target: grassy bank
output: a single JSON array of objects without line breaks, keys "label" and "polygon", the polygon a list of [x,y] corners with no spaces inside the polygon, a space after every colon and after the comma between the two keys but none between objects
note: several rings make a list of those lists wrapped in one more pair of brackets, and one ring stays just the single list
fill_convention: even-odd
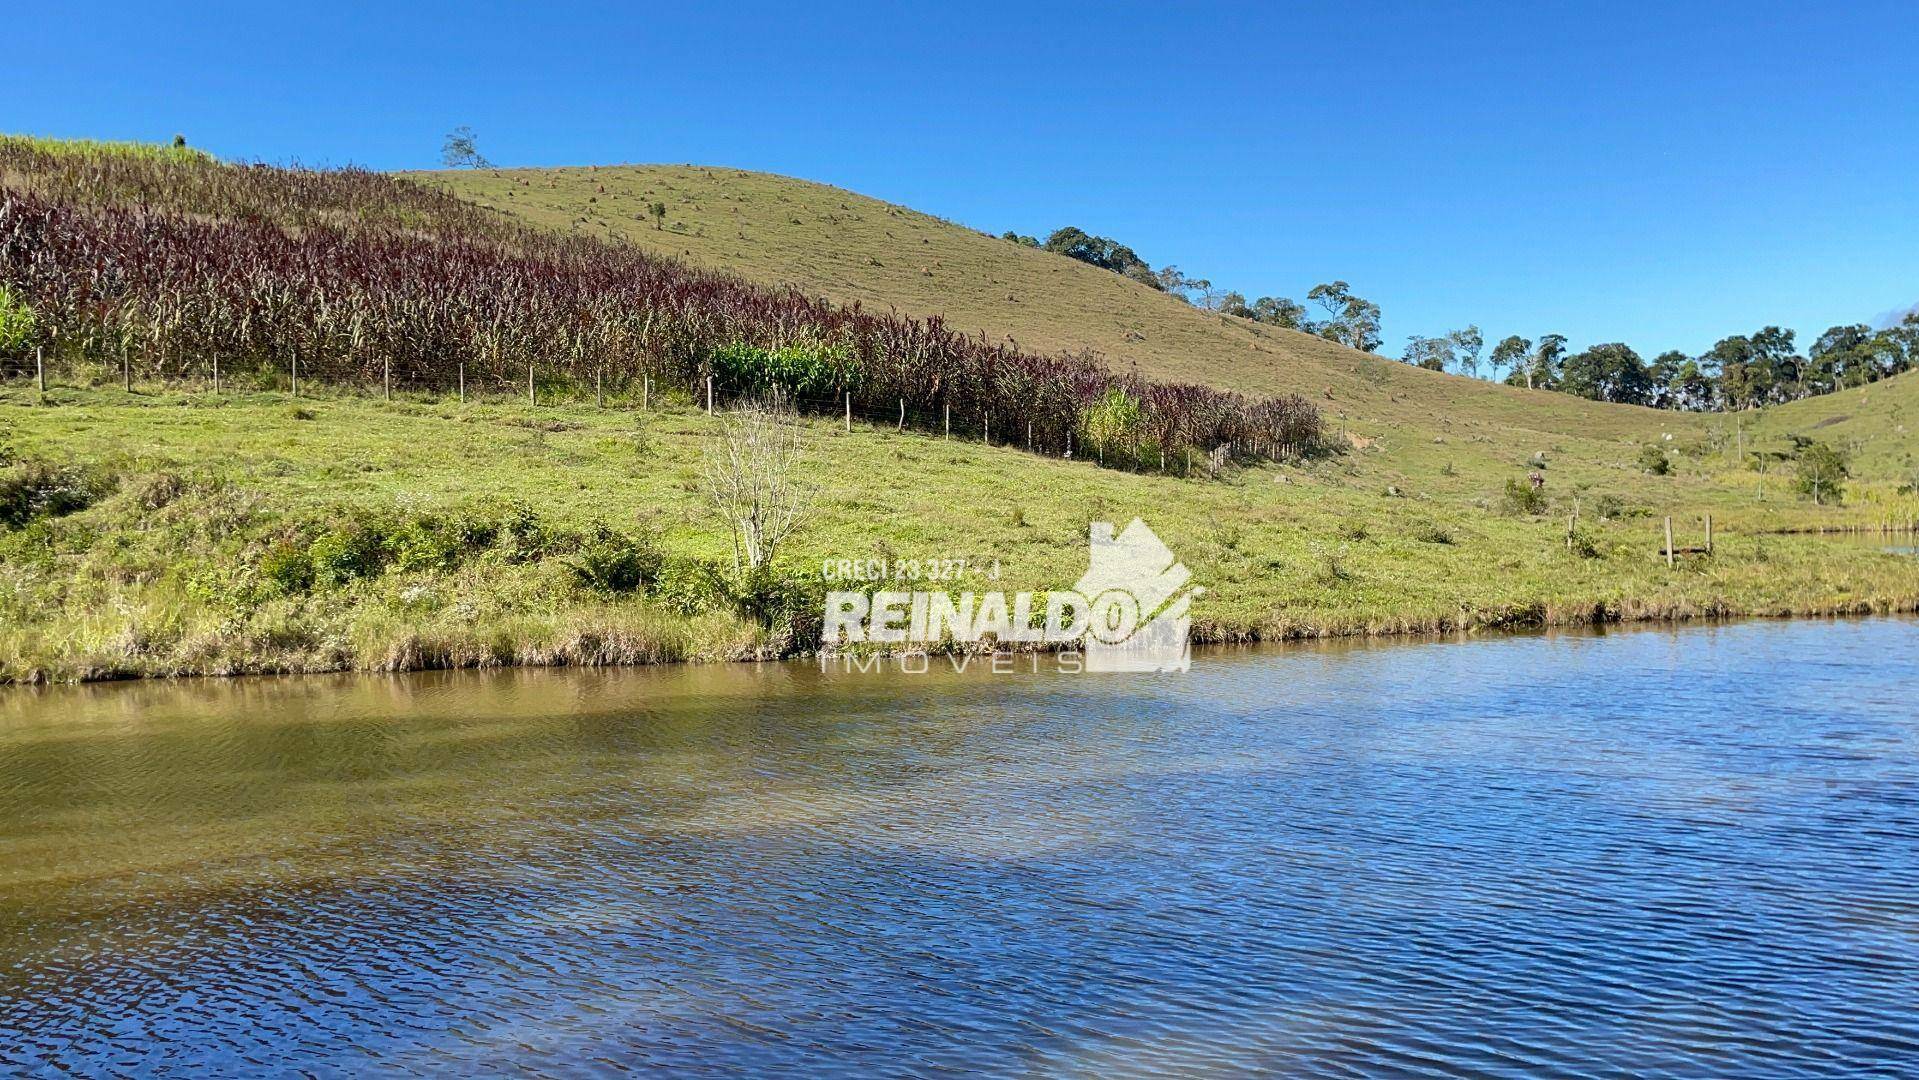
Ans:
[{"label": "grassy bank", "polygon": [[[351,397],[220,396],[179,390],[53,389],[44,398],[17,383],[0,390],[0,452],[6,455],[0,543],[0,680],[19,682],[161,675],[736,659],[790,654],[807,646],[801,618],[823,558],[961,558],[1002,571],[996,588],[1069,586],[1085,568],[1087,523],[1144,517],[1210,591],[1195,605],[1196,634],[1212,641],[1635,619],[1911,610],[1919,606],[1919,561],[1778,530],[1868,521],[1884,507],[1875,485],[1857,485],[1849,506],[1816,508],[1781,494],[1758,502],[1747,473],[1718,470],[1711,452],[1676,453],[1673,476],[1648,478],[1625,460],[1554,463],[1544,504],[1529,511],[1504,504],[1504,482],[1526,466],[1454,469],[1439,445],[1415,468],[1356,450],[1309,463],[1244,469],[1212,481],[1132,474],[980,444],[821,421],[808,424],[805,479],[817,496],[812,520],[782,558],[782,593],[743,599],[725,581],[732,546],[699,497],[699,460],[715,422],[686,404],[649,410]],[[1668,566],[1658,552],[1664,514],[1678,516],[1683,547],[1700,543],[1699,517],[1716,516],[1717,551]],[[1566,519],[1576,498],[1582,518],[1569,545]]]}]

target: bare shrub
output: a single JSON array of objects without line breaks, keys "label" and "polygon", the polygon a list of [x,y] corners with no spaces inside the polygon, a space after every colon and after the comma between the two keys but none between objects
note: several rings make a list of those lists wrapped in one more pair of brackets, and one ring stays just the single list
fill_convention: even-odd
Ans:
[{"label": "bare shrub", "polygon": [[781,546],[804,522],[813,503],[813,491],[800,476],[805,437],[791,403],[782,395],[773,392],[764,397],[743,400],[737,409],[723,415],[706,451],[701,488],[715,516],[730,530],[734,545],[735,576],[745,577],[770,564]]}]

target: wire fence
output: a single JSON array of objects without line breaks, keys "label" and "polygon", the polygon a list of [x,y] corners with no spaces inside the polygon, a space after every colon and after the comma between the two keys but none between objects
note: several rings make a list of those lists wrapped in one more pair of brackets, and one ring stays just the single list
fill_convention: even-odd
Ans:
[{"label": "wire fence", "polygon": [[939,403],[931,408],[899,397],[890,407],[852,393],[797,393],[778,387],[725,383],[711,377],[693,380],[658,378],[647,372],[606,368],[585,383],[567,374],[529,364],[522,380],[456,365],[451,377],[382,365],[373,382],[330,372],[316,376],[291,354],[280,366],[249,365],[238,370],[223,368],[218,358],[158,362],[129,347],[122,350],[118,363],[91,358],[50,356],[42,346],[24,363],[0,364],[0,381],[33,385],[43,394],[65,388],[96,390],[118,388],[133,395],[154,389],[213,394],[284,394],[294,398],[343,393],[382,399],[551,407],[592,405],[620,409],[684,408],[719,414],[775,396],[797,413],[844,427],[959,440],[1124,469],[1180,476],[1217,475],[1226,465],[1278,456],[1255,441],[1208,448],[1182,447],[1171,450],[1143,437],[1116,445],[1089,445],[1081,436],[1011,413]]}]

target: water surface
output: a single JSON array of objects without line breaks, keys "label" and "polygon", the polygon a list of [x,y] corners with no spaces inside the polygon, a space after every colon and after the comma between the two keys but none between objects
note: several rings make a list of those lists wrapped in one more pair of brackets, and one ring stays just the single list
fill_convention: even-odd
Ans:
[{"label": "water surface", "polygon": [[1880,619],[1201,653],[1188,676],[824,675],[807,665],[156,683],[0,693],[0,1071],[138,1074],[581,1072],[624,1066],[700,1074],[1020,1074],[1831,1075],[1903,1071],[1919,1058],[1919,621]]}]

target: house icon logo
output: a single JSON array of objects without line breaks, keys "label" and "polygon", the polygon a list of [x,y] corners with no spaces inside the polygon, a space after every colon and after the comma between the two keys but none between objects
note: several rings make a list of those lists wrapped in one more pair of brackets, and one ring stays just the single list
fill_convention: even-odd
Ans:
[{"label": "house icon logo", "polygon": [[1089,567],[1074,589],[1089,601],[1090,623],[1085,638],[1086,670],[1096,672],[1185,672],[1191,667],[1190,604],[1205,589],[1187,586],[1192,574],[1145,523],[1136,517],[1116,536],[1111,522],[1094,522],[1090,528]]}]

